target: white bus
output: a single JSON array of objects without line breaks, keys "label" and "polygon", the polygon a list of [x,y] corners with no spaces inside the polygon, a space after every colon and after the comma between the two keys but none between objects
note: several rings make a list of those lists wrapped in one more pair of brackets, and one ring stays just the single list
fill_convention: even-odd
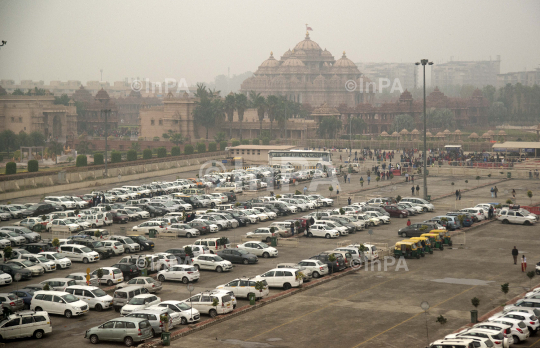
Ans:
[{"label": "white bus", "polygon": [[327,151],[298,150],[283,151],[285,150],[272,150],[268,152],[268,160],[269,166],[274,167],[278,165],[291,164],[291,165],[302,166],[303,168],[314,167],[321,169],[325,166],[330,167],[332,166],[332,154]]}]

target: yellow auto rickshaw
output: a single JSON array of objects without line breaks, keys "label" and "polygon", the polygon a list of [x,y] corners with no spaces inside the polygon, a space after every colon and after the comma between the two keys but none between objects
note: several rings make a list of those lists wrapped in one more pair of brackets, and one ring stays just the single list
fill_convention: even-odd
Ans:
[{"label": "yellow auto rickshaw", "polygon": [[438,233],[433,233],[429,232],[431,233],[426,233],[421,235],[421,236],[426,237],[430,236],[430,239],[433,239],[435,243],[434,245],[434,249],[444,250],[443,241],[440,234]]},{"label": "yellow auto rickshaw", "polygon": [[421,256],[415,242],[410,240],[405,240],[398,242],[395,244],[394,255],[396,258],[404,257],[405,258],[415,258],[419,259]]},{"label": "yellow auto rickshaw", "polygon": [[413,239],[414,238],[410,238],[409,241],[412,241],[416,245],[418,252],[422,258],[423,256],[424,258],[426,252],[423,243],[422,245],[422,241]]},{"label": "yellow auto rickshaw", "polygon": [[450,246],[452,246],[452,242],[450,234],[448,230],[432,230],[428,233],[439,233],[440,236],[443,241],[443,244]]},{"label": "yellow auto rickshaw", "polygon": [[409,240],[419,241],[421,244],[423,248],[425,253],[433,254],[433,249],[431,241],[428,237],[413,237]]}]

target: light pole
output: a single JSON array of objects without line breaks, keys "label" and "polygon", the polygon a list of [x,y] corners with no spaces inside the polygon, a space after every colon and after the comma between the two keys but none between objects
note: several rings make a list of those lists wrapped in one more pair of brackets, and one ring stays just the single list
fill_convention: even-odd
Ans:
[{"label": "light pole", "polygon": [[429,62],[428,59],[423,59],[419,62],[417,62],[414,64],[423,66],[423,117],[424,131],[423,129],[424,137],[423,162],[423,178],[424,198],[426,201],[428,197],[427,182],[427,139],[426,135],[427,131],[426,112],[426,78],[425,69],[426,65],[433,65],[433,62]]},{"label": "light pole", "polygon": [[107,154],[108,146],[107,142],[108,134],[108,115],[111,111],[109,104],[110,98],[107,92],[102,88],[96,95],[95,99],[99,101],[101,106],[100,110],[100,114],[105,116],[105,128],[104,126],[105,134],[105,159],[104,163],[105,167],[105,172],[104,176],[106,177],[108,176],[107,165]]}]

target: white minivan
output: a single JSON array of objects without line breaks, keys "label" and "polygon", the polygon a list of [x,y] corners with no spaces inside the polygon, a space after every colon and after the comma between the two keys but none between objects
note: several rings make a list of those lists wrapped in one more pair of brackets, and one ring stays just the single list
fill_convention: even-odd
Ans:
[{"label": "white minivan", "polygon": [[73,285],[68,287],[65,291],[77,297],[88,304],[90,308],[94,308],[98,311],[105,309],[112,308],[113,297],[109,295],[99,288],[94,286],[77,285]]},{"label": "white minivan", "polygon": [[27,311],[19,311],[18,313],[9,315],[0,325],[0,336],[2,340],[29,337],[33,337],[40,340],[44,335],[52,332],[52,325],[48,313],[44,311],[35,312]]},{"label": "white minivan", "polygon": [[300,270],[293,268],[274,268],[259,276],[265,279],[269,287],[278,287],[287,290],[293,287],[298,287],[303,284],[303,279],[298,276]]},{"label": "white minivan", "polygon": [[45,311],[49,313],[63,315],[67,318],[74,316],[82,315],[88,312],[89,308],[86,302],[80,300],[72,294],[66,292],[52,291],[36,291],[31,301],[30,309],[37,312],[41,311]]},{"label": "white minivan", "polygon": [[89,248],[81,245],[73,244],[66,244],[59,247],[59,253],[63,254],[72,261],[77,261],[85,263],[93,262],[97,262],[99,259],[99,254],[95,251],[93,251]]}]

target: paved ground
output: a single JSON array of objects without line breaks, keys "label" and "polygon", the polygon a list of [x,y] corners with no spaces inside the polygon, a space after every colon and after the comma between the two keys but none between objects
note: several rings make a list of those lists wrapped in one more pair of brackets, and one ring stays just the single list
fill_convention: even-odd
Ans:
[{"label": "paved ground", "polygon": [[[363,270],[277,302],[173,342],[174,346],[210,347],[227,346],[252,347],[287,347],[291,346],[312,347],[354,346],[377,347],[418,347],[426,344],[426,317],[419,307],[421,301],[427,300],[432,307],[427,316],[430,339],[442,337],[468,321],[471,297],[481,298],[480,313],[488,311],[505,299],[499,285],[509,281],[511,289],[508,298],[516,295],[528,286],[528,280],[511,262],[510,249],[515,243],[522,252],[526,252],[532,266],[538,259],[538,227],[504,226],[496,222],[468,233],[466,237],[466,248],[442,251],[418,260],[407,261],[408,270],[381,272]],[[294,262],[335,247],[336,241],[302,238],[298,248],[278,247],[280,254],[278,259],[261,259],[258,265],[237,265],[231,273],[203,272],[195,291],[209,289],[243,275],[249,276],[262,273],[280,262]],[[91,311],[87,316],[68,320],[58,316],[53,316],[54,332],[42,342],[48,345],[54,343],[58,347],[71,347],[75,344],[91,344],[82,339],[85,330],[117,316],[113,311],[98,313]],[[454,196],[435,202],[437,212],[411,218],[414,223],[458,207],[472,206],[477,203],[492,201],[487,187],[463,194],[462,201],[456,202]],[[405,225],[405,220],[393,218],[392,224],[374,228],[374,235],[369,237],[365,230],[345,238],[357,242],[371,241],[392,244],[399,239],[397,229]],[[438,178],[429,179],[430,191],[433,197],[452,192],[457,186],[457,178]],[[173,299],[182,300],[190,296],[183,284],[167,283],[159,296],[164,300]],[[500,192],[499,202],[509,197],[505,190],[526,187],[538,193],[538,182],[512,180],[498,185]],[[410,195],[410,184],[403,183],[361,194],[368,195]],[[163,251],[171,247],[189,244],[194,240],[180,239],[175,242],[156,240],[156,251]],[[234,242],[255,226],[250,226],[229,231],[219,232],[217,236],[226,235]],[[85,270],[87,265],[74,264],[71,270],[55,272],[54,277]],[[440,313],[449,320],[445,327],[435,323],[435,319]],[[92,269],[113,264],[117,258],[98,262]],[[342,184],[345,191],[360,189],[358,184]],[[10,346],[23,347],[29,340],[10,342]],[[30,197],[19,201],[37,201],[40,197]],[[49,275],[27,282],[35,284]],[[465,281],[455,280],[439,281],[446,278],[465,279]],[[15,288],[17,284],[1,289],[7,291]],[[328,194],[325,186],[321,186],[321,193]],[[115,225],[110,230],[117,232],[120,226]],[[532,344],[537,338],[533,337],[527,344]],[[101,346],[120,346],[102,343]],[[186,172],[183,177],[193,176]],[[477,185],[470,180],[469,186]],[[121,183],[109,187],[129,184]],[[239,301],[241,307],[246,301]],[[130,222],[128,229],[135,224]]]}]

